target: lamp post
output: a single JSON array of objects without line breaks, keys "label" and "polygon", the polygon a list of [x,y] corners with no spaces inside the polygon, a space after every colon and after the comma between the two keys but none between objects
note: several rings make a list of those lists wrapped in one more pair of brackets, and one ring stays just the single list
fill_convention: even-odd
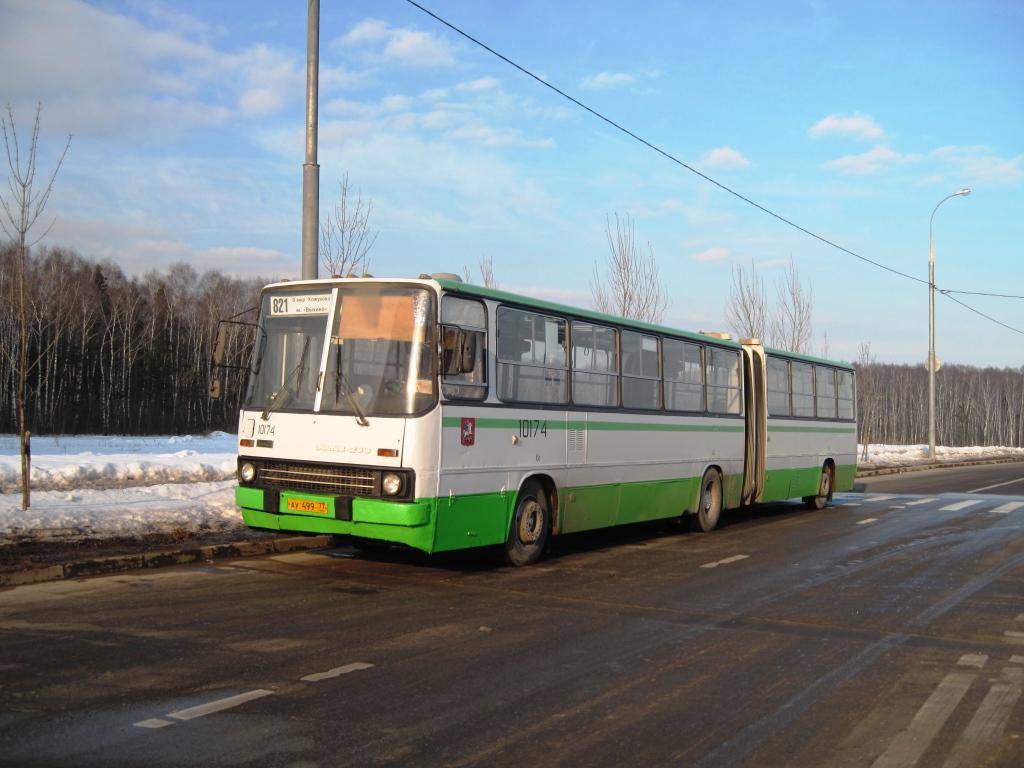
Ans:
[{"label": "lamp post", "polygon": [[929,221],[929,349],[927,362],[929,387],[928,410],[929,438],[929,460],[934,461],[936,456],[935,419],[935,371],[936,367],[935,346],[935,306],[934,245],[932,231],[932,226],[935,213],[943,203],[955,197],[970,195],[971,189],[965,187],[941,200],[934,208]]}]

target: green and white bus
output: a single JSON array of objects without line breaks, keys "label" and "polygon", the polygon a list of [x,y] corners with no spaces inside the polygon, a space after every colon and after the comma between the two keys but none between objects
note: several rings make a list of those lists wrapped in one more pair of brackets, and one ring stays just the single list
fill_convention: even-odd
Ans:
[{"label": "green and white bus", "polygon": [[687,518],[702,532],[715,529],[722,511],[762,502],[800,497],[821,509],[836,491],[852,488],[856,458],[854,372],[850,365],[765,348],[756,340],[733,341],[727,335],[685,332],[463,283],[454,275],[423,275],[418,279],[355,278],[276,283],[263,289],[247,391],[240,414],[237,501],[246,523],[253,528],[350,536],[358,546],[397,542],[429,553],[500,544],[515,566],[536,562],[553,536],[653,519]]}]

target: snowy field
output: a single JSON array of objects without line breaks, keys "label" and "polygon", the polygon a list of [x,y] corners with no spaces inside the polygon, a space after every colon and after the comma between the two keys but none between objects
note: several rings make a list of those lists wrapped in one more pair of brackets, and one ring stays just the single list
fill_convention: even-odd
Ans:
[{"label": "snowy field", "polygon": [[29,511],[21,511],[20,468],[17,436],[0,435],[0,540],[15,538],[61,538],[133,536],[155,533],[193,534],[245,527],[234,505],[234,476],[236,464],[236,435],[219,432],[206,436],[154,436],[150,437],[94,436],[33,437],[32,442],[32,501]]},{"label": "snowy field", "polygon": [[[0,540],[132,536],[159,533],[190,535],[244,528],[234,504],[234,485],[236,436],[222,432],[205,436],[106,437],[92,436],[35,437],[32,442],[32,504],[28,511],[22,512],[19,482],[20,468],[17,437],[0,435]],[[864,468],[927,463],[927,446],[899,446],[871,445]],[[952,448],[938,447],[939,462],[949,462],[992,457],[1024,457],[1024,448]]]}]

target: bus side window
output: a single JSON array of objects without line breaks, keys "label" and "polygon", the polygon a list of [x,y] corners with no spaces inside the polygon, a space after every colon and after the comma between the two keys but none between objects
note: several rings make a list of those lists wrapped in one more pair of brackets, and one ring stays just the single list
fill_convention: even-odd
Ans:
[{"label": "bus side window", "polygon": [[707,372],[708,410],[713,413],[742,414],[742,404],[740,378],[739,353],[714,347],[708,349]]},{"label": "bus side window", "polygon": [[572,321],[572,399],[575,404],[606,407],[615,407],[618,403],[617,384],[618,360],[616,344],[616,333],[614,329],[581,321]]},{"label": "bus side window", "polygon": [[854,418],[854,376],[852,372],[839,370],[837,374],[838,406],[838,418],[842,420],[847,420],[852,421]]},{"label": "bus side window", "polygon": [[808,363],[793,361],[791,365],[792,381],[792,393],[793,415],[799,417],[811,417],[815,416],[814,399],[814,389],[813,366]]},{"label": "bus side window", "polygon": [[769,415],[787,417],[792,414],[789,361],[772,356],[768,356],[767,365],[767,402]]},{"label": "bus side window", "polygon": [[487,396],[486,333],[487,329],[486,308],[481,302],[448,295],[444,295],[441,303],[442,349],[441,369],[442,375],[442,394],[449,399],[484,400]]},{"label": "bus side window", "polygon": [[704,375],[700,345],[680,341],[666,337],[663,341],[665,402],[667,410],[679,411],[704,412],[705,408]]},{"label": "bus side window", "polygon": [[497,369],[497,392],[500,399],[507,401],[562,404],[568,401],[568,381],[566,358],[566,320],[510,307],[498,307],[497,314],[498,352]]},{"label": "bus side window", "polygon": [[827,419],[836,419],[836,409],[835,368],[820,366],[815,366],[816,413],[818,418]]}]

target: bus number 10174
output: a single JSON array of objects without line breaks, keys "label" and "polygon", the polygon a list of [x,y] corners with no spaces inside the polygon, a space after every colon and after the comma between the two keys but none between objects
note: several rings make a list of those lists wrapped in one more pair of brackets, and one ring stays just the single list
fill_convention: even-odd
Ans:
[{"label": "bus number 10174", "polygon": [[519,421],[519,435],[523,438],[531,438],[539,436],[547,437],[547,420],[539,420],[523,419]]}]

